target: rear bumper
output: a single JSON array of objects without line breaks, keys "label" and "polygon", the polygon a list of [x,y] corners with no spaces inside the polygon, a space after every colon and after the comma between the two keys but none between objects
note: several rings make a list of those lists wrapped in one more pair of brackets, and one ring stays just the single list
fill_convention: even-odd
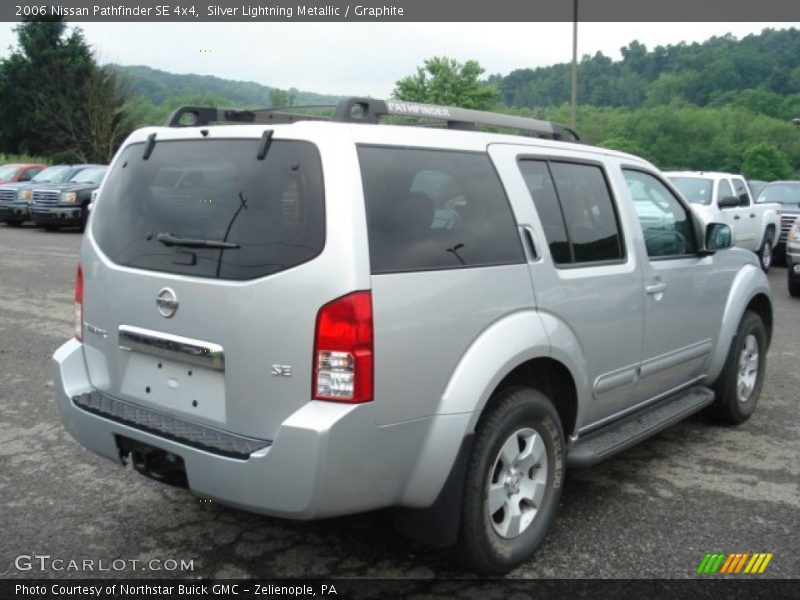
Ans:
[{"label": "rear bumper", "polygon": [[258,513],[298,519],[311,519],[359,512],[401,504],[420,507],[433,503],[445,480],[434,481],[409,502],[405,482],[422,466],[416,464],[427,437],[436,421],[467,422],[463,416],[439,416],[388,426],[376,426],[370,404],[354,405],[310,401],[283,422],[273,440],[244,459],[226,456],[105,417],[77,406],[73,398],[94,392],[86,370],[82,344],[72,339],[54,353],[56,399],[65,427],[76,440],[94,452],[121,465],[115,436],[123,436],[175,454],[184,460],[189,490],[222,503]]},{"label": "rear bumper", "polygon": [[31,217],[34,222],[38,224],[47,225],[56,224],[65,226],[78,225],[82,222],[82,210],[81,206],[70,205],[49,207],[45,208],[34,205],[30,212]]}]

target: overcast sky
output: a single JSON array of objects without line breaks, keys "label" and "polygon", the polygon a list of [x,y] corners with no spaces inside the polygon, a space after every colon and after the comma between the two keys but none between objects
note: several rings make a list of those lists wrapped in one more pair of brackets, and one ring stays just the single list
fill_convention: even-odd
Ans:
[{"label": "overcast sky", "polygon": [[[208,74],[230,79],[252,81],[266,85],[332,94],[389,97],[396,80],[413,72],[425,59],[435,55],[445,55],[463,61],[474,58],[490,73],[506,74],[514,69],[549,65],[571,60],[572,23],[162,23],[78,23],[101,62],[114,62],[125,65],[144,65],[176,73]],[[800,25],[796,23],[580,23],[579,28],[579,55],[601,52],[615,59],[621,58],[619,49],[636,38],[650,49],[665,44],[702,41],[712,36],[731,33],[737,37],[759,32],[766,27],[783,28]],[[0,48],[4,57],[15,40],[12,23],[0,23]]]}]

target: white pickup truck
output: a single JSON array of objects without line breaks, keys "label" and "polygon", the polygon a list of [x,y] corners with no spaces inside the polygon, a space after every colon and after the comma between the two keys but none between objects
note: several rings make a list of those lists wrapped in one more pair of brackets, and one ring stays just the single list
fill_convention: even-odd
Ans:
[{"label": "white pickup truck", "polygon": [[664,173],[681,194],[691,203],[692,207],[705,223],[720,222],[728,224],[733,232],[735,245],[757,252],[764,273],[768,271],[772,263],[773,253],[780,229],[779,205],[771,203],[755,203],[747,184],[742,176],[728,173],[706,172],[673,171]]}]

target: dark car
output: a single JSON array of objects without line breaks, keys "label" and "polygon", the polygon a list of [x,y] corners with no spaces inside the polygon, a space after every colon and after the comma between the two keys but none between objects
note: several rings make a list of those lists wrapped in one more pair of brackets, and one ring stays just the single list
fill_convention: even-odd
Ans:
[{"label": "dark car", "polygon": [[32,192],[33,188],[41,187],[46,184],[61,184],[70,180],[89,165],[55,165],[47,168],[37,174],[32,180],[24,182],[8,183],[0,185],[0,221],[4,221],[8,226],[19,226],[31,218]]},{"label": "dark car", "polygon": [[83,169],[75,175],[68,181],[64,183],[32,188],[33,203],[31,209],[31,217],[35,223],[49,230],[56,230],[62,227],[76,226],[83,229],[88,218],[89,208],[92,192],[100,187],[108,166],[102,165],[85,165]]}]

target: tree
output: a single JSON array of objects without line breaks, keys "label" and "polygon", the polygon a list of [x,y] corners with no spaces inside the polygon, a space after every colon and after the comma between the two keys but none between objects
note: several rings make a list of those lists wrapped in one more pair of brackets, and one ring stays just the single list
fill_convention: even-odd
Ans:
[{"label": "tree", "polygon": [[0,113],[7,116],[0,141],[3,151],[39,154],[60,154],[88,162],[108,161],[119,143],[133,126],[125,110],[125,99],[121,81],[114,72],[97,66],[92,52],[79,29],[69,30],[62,20],[33,20],[21,23],[15,30],[18,37],[18,47],[0,66]]},{"label": "tree", "polygon": [[487,109],[493,106],[500,94],[496,86],[478,79],[485,72],[477,61],[469,60],[462,64],[453,59],[445,57],[434,57],[425,61],[424,66],[417,68],[417,73],[398,80],[393,95],[398,99],[417,102],[456,106],[474,109]]},{"label": "tree", "polygon": [[296,102],[296,98],[295,93],[291,90],[285,90],[277,88],[271,89],[269,94],[271,107],[283,107],[294,106]]},{"label": "tree", "polygon": [[765,142],[761,142],[748,147],[742,155],[742,173],[746,178],[770,181],[789,178],[791,174],[791,167],[785,154],[778,148]]}]

